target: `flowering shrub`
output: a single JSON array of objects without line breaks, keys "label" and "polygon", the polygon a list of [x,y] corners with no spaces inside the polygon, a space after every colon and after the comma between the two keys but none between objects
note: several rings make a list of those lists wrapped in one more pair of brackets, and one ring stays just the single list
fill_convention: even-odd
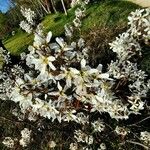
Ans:
[{"label": "flowering shrub", "polygon": [[[33,27],[35,14],[29,9],[22,9],[22,12],[27,21],[21,22],[20,26],[29,33],[34,32],[34,44],[28,47],[29,53],[21,55],[22,62],[27,65],[16,65],[12,68],[8,65],[10,61],[9,54],[3,56],[6,61],[3,72],[1,72],[1,94],[1,99],[6,100],[10,100],[18,104],[23,115],[31,121],[37,121],[40,117],[50,119],[53,124],[53,122],[62,124],[65,123],[73,123],[77,127],[73,130],[71,143],[69,143],[68,149],[73,150],[91,150],[93,149],[104,150],[111,146],[108,140],[110,131],[113,135],[110,136],[118,136],[120,146],[124,146],[127,142],[141,146],[148,149],[149,143],[149,132],[147,131],[135,133],[133,134],[139,135],[142,143],[130,140],[130,134],[132,134],[132,128],[128,127],[128,124],[125,128],[126,121],[132,116],[142,114],[144,110],[149,112],[148,102],[145,100],[150,87],[150,82],[145,72],[139,69],[137,62],[142,53],[141,41],[148,45],[150,35],[149,24],[150,9],[146,9],[138,10],[129,16],[129,29],[124,33],[118,36],[114,42],[110,43],[110,48],[117,55],[116,60],[111,62],[105,70],[102,64],[99,64],[96,68],[92,68],[89,63],[88,51],[84,39],[81,38],[76,41],[68,42],[58,36],[53,43],[52,40],[52,31],[45,35],[42,29],[42,25],[40,23],[34,31]],[[75,11],[76,18],[73,20],[73,24],[67,25],[65,26],[66,32],[66,36],[71,37],[75,28],[79,28],[81,25],[81,20],[84,15],[88,1],[81,2],[81,7]],[[31,131],[26,128],[21,131],[21,138],[19,142],[22,147],[26,147],[31,142]],[[7,147],[13,147],[15,142],[10,138],[6,138],[3,142]],[[49,142],[49,147],[52,148],[57,147],[57,143],[54,139]],[[19,114],[13,113],[17,116]]]}]

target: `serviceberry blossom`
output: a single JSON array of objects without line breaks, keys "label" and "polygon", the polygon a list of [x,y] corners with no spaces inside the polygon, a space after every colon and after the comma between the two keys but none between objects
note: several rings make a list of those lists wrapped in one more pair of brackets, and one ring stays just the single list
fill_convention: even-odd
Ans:
[{"label": "serviceberry blossom", "polygon": [[23,16],[24,16],[26,20],[21,21],[20,26],[20,27],[28,33],[31,34],[33,30],[34,24],[35,26],[35,21],[34,20],[36,16],[35,12],[33,11],[29,8],[30,9],[22,7],[21,8],[21,12]]},{"label": "serviceberry blossom", "polygon": [[0,53],[1,59],[4,59],[2,60],[6,63],[4,64],[9,64],[11,60],[10,59],[10,52],[8,52],[1,47],[0,48]]},{"label": "serviceberry blossom", "polygon": [[[86,6],[89,2],[89,0],[83,0],[85,1],[79,0],[72,0],[71,5],[71,7],[75,7],[76,5],[80,5],[79,6],[75,11],[75,17],[73,21],[73,26],[78,29],[80,29],[80,28],[82,24],[82,23],[81,19],[84,17],[85,17]],[[69,27],[65,26],[65,30],[66,36],[71,37],[71,36],[73,32],[73,27],[70,25]]]},{"label": "serviceberry blossom", "polygon": [[29,8],[27,8],[21,7],[21,12],[24,17],[25,17],[28,22],[28,23],[33,24],[34,24],[34,20],[33,20],[36,16],[35,12],[33,11]]},{"label": "serviceberry blossom", "polygon": [[30,135],[31,137],[31,131],[29,129],[25,128],[21,131],[21,138],[19,142],[22,147],[26,147],[30,142],[31,139]]},{"label": "serviceberry blossom", "polygon": [[146,42],[148,42],[148,41],[150,37],[150,17],[149,19],[150,8],[145,8],[147,9],[138,9],[134,12],[132,12],[130,16],[128,18],[129,22],[128,23],[130,27],[129,31],[133,37],[137,38],[138,39],[142,39]]},{"label": "serviceberry blossom", "polygon": [[88,135],[80,130],[76,130],[75,133],[75,135],[74,136],[77,141],[77,142],[81,143],[79,142],[86,143],[88,145],[94,144],[93,143],[93,136],[92,135]]},{"label": "serviceberry blossom", "polygon": [[20,23],[20,27],[24,30],[26,31],[24,32],[30,33],[28,34],[32,33],[33,29],[26,21],[21,21]]},{"label": "serviceberry blossom", "polygon": [[118,135],[125,136],[126,136],[128,132],[125,128],[117,126],[115,129],[115,131]]},{"label": "serviceberry blossom", "polygon": [[76,143],[71,143],[70,146],[70,148],[68,149],[73,150],[78,150],[78,144]]},{"label": "serviceberry blossom", "polygon": [[93,121],[92,125],[95,132],[100,132],[104,131],[105,127],[105,125],[103,124],[104,123],[99,120],[98,120],[94,122]]},{"label": "serviceberry blossom", "polygon": [[101,143],[98,149],[99,150],[106,150],[107,148],[105,143]]},{"label": "serviceberry blossom", "polygon": [[65,35],[70,38],[73,36],[73,27],[71,25],[67,24],[64,26],[65,31]]},{"label": "serviceberry blossom", "polygon": [[49,144],[50,149],[51,148],[55,148],[56,147],[56,143],[54,141],[50,141]]},{"label": "serviceberry blossom", "polygon": [[140,138],[142,142],[143,140],[143,144],[144,143],[149,146],[150,146],[150,132],[145,131],[140,133]]},{"label": "serviceberry blossom", "polygon": [[14,140],[10,137],[5,137],[5,138],[2,143],[7,147],[9,148],[13,148],[15,143],[14,144]]}]

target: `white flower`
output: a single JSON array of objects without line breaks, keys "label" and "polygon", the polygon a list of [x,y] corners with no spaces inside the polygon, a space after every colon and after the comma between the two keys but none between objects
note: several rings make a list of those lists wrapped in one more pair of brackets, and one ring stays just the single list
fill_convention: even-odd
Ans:
[{"label": "white flower", "polygon": [[59,45],[62,52],[63,51],[70,51],[74,49],[72,47],[67,45],[67,42],[66,44],[62,38],[58,38],[57,36],[56,41]]},{"label": "white flower", "polygon": [[70,148],[68,149],[73,150],[78,150],[78,144],[76,143],[71,143],[70,146]]},{"label": "white flower", "polygon": [[128,96],[128,101],[131,105],[130,109],[134,112],[133,113],[137,114],[139,111],[144,109],[144,104],[146,104],[142,101],[141,101],[140,97],[136,96],[130,96],[129,98]]},{"label": "white flower", "polygon": [[78,47],[81,48],[85,46],[85,40],[82,38],[81,37],[78,41]]},{"label": "white flower", "polygon": [[19,142],[22,147],[26,147],[27,145],[26,141],[22,138],[22,140],[21,138]]},{"label": "white flower", "polygon": [[2,143],[7,147],[9,148],[13,148],[15,143],[14,144],[14,140],[10,137],[5,137],[5,138]]},{"label": "white flower", "polygon": [[61,67],[62,73],[59,74],[56,78],[56,80],[60,80],[65,78],[66,80],[66,85],[68,88],[71,87],[73,79],[77,76],[75,75],[78,75],[80,73],[77,69],[73,68],[68,68],[68,70],[65,69],[67,68]]},{"label": "white flower", "polygon": [[58,81],[57,87],[58,89],[58,91],[49,92],[48,95],[55,96],[57,97],[58,104],[60,102],[64,102],[67,98],[68,100],[68,96],[64,93],[66,92],[66,88],[67,87],[63,88],[62,87]]},{"label": "white flower", "polygon": [[85,143],[89,145],[92,145],[94,140],[92,135],[88,135],[83,132],[80,130],[75,130],[74,138],[78,141],[76,142],[81,142]]},{"label": "white flower", "polygon": [[91,136],[86,136],[85,138],[85,142],[89,145],[93,144],[93,140],[94,142],[93,136],[89,135]]},{"label": "white flower", "polygon": [[30,26],[32,25],[30,25],[25,21],[21,21],[20,23],[20,27],[28,33],[30,33],[28,34],[32,33],[33,28]]},{"label": "white flower", "polygon": [[84,16],[84,12],[79,8],[78,7],[75,11],[75,16],[79,18]]},{"label": "white flower", "polygon": [[129,111],[126,104],[125,106],[120,100],[117,100],[113,101],[114,102],[110,105],[108,105],[108,109],[109,111],[108,112],[112,118],[114,118],[118,120],[119,119],[128,119],[129,117]]},{"label": "white flower", "polygon": [[52,31],[48,32],[46,39],[46,42],[49,43],[52,37],[52,32],[50,32]]},{"label": "white flower", "polygon": [[90,1],[91,0],[84,0],[84,3],[87,5]]},{"label": "white flower", "polygon": [[64,113],[63,120],[68,122],[71,121],[76,121],[77,120],[77,116],[73,114],[77,112],[74,110],[68,110],[70,111],[65,111]]},{"label": "white flower", "polygon": [[42,102],[42,100],[38,98],[35,98],[34,103],[32,105],[33,108],[32,109],[33,112],[38,112],[38,110],[42,108],[44,104],[44,102]]},{"label": "white flower", "polygon": [[48,103],[47,103],[40,100],[41,102],[42,103],[43,103],[42,107],[41,107],[36,111],[34,111],[40,114],[40,116],[46,117],[44,118],[52,119],[52,123],[58,116],[58,121],[59,119],[59,110],[58,112],[50,99]]},{"label": "white flower", "polygon": [[128,132],[125,128],[117,126],[115,129],[115,132],[119,135],[126,136]]},{"label": "white flower", "polygon": [[107,149],[105,143],[101,143],[100,146],[101,147],[97,149],[99,150],[106,150]]},{"label": "white flower", "polygon": [[99,120],[98,120],[94,122],[93,121],[92,125],[94,129],[95,132],[100,132],[104,131],[105,127],[105,125],[103,124],[104,123]]},{"label": "white flower", "polygon": [[30,137],[31,139],[30,135],[31,137],[31,130],[30,130],[26,128],[24,128],[21,132],[21,137],[22,137],[19,142],[22,147],[26,147],[30,142]]},{"label": "white flower", "polygon": [[88,136],[80,130],[75,130],[75,134],[74,137],[77,141],[78,142],[85,142],[85,138]]},{"label": "white flower", "polygon": [[39,70],[43,75],[48,69],[47,70],[48,65],[50,69],[55,70],[56,70],[55,66],[51,63],[54,61],[55,61],[55,57],[51,56],[44,56],[39,52],[38,51],[39,57],[40,58],[33,58],[32,63],[33,64],[35,65],[35,70]]},{"label": "white flower", "polygon": [[20,93],[20,89],[16,87],[17,88],[14,88],[10,96],[11,100],[17,103],[18,101],[20,106],[23,110],[25,110],[30,107],[30,106],[32,103],[32,93],[28,93],[28,95],[26,92],[23,94]]},{"label": "white flower", "polygon": [[83,113],[81,112],[76,115],[77,117],[77,122],[84,125],[89,122],[88,116],[87,116]]},{"label": "white flower", "polygon": [[43,32],[43,27],[40,23],[37,27],[36,32],[34,34],[34,41],[33,46],[36,48],[41,50],[41,48],[43,45],[47,46],[46,43],[47,45],[50,41],[52,37],[52,32],[51,31],[49,32],[48,33],[46,37],[45,34]]},{"label": "white flower", "polygon": [[33,19],[37,16],[36,15],[34,11],[32,11],[29,7],[29,9],[21,7],[21,12],[24,17],[25,17],[28,22],[29,23],[33,25],[34,23]]},{"label": "white flower", "polygon": [[56,143],[54,141],[50,141],[49,143],[49,147],[52,148],[56,147]]},{"label": "white flower", "polygon": [[81,22],[79,18],[75,18],[73,21],[75,27],[80,27],[81,26]]},{"label": "white flower", "polygon": [[117,53],[117,57],[121,60],[119,61],[123,61],[129,59],[138,52],[139,52],[140,55],[141,53],[141,48],[138,42],[131,36],[129,32],[126,32],[124,33],[120,35],[119,34],[119,38],[117,37],[115,41],[111,43],[110,44],[111,47],[110,48],[114,51],[112,52],[116,52]]},{"label": "white flower", "polygon": [[145,144],[150,146],[150,132],[144,131],[145,132],[141,132],[140,138]]},{"label": "white flower", "polygon": [[41,32],[41,28],[39,25],[39,29],[38,27],[34,35],[34,41],[33,46],[37,48],[39,48],[46,43],[44,35],[42,31]]}]

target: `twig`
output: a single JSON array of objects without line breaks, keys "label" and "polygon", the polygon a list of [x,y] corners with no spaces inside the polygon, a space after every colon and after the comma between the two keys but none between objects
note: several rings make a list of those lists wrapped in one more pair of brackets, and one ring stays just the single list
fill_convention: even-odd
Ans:
[{"label": "twig", "polygon": [[113,131],[113,128],[108,124],[104,122],[104,124],[108,127]]},{"label": "twig", "polygon": [[138,145],[142,147],[147,150],[148,150],[150,149],[146,146],[140,143],[132,141],[126,140],[126,142],[136,145]]},{"label": "twig", "polygon": [[149,119],[150,119],[150,116],[147,117],[140,121],[136,123],[128,125],[129,126],[136,126],[136,125],[145,121]]},{"label": "twig", "polygon": [[139,141],[140,139],[134,132],[130,131]]},{"label": "twig", "polygon": [[18,121],[12,120],[2,116],[0,116],[1,119],[8,121],[14,124],[15,123],[26,124],[34,128],[37,128],[31,124],[24,121]]}]

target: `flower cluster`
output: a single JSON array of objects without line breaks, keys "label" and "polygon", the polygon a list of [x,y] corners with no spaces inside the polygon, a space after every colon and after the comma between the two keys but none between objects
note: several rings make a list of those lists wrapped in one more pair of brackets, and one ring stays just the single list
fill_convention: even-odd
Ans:
[{"label": "flower cluster", "polygon": [[21,138],[19,142],[22,147],[26,147],[30,142],[30,137],[31,131],[28,130],[30,129],[24,128],[21,132]]},{"label": "flower cluster", "polygon": [[30,33],[28,34],[32,33],[33,29],[33,27],[35,24],[34,20],[32,19],[35,19],[36,15],[34,11],[32,11],[29,7],[29,9],[22,7],[21,6],[21,11],[22,15],[27,19],[20,22],[20,27],[28,33]]},{"label": "flower cluster", "polygon": [[29,128],[24,128],[21,132],[21,139],[19,140],[16,138],[12,139],[14,138],[9,137],[5,137],[2,143],[7,147],[10,148],[14,148],[15,145],[19,143],[22,147],[26,147],[30,142],[31,140],[31,136],[30,138],[31,134],[31,130],[27,129]]},{"label": "flower cluster", "polygon": [[13,86],[15,82],[14,77],[17,76],[22,76],[24,73],[24,69],[19,65],[13,65],[13,66],[12,68],[11,56],[10,58],[10,53],[8,52],[2,48],[0,48],[1,50],[1,55],[4,63],[0,72],[0,99],[3,100],[8,100],[9,98],[10,93],[11,95],[12,90],[12,86]]},{"label": "flower cluster", "polygon": [[[146,42],[149,36],[149,30],[146,30],[150,27],[149,26],[148,22],[150,22],[149,18],[150,12],[148,8],[147,9],[137,10],[134,13],[133,11],[129,17],[128,16],[129,22],[129,29],[124,33],[119,36],[115,41],[110,44],[111,48],[117,55],[118,59],[114,62],[112,62],[109,66],[109,73],[114,76],[117,80],[123,80],[124,87],[128,86],[128,89],[127,94],[128,92],[127,98],[129,105],[128,105],[130,109],[130,113],[135,113],[135,114],[139,113],[139,111],[144,109],[144,101],[142,101],[142,98],[146,96],[150,86],[149,80],[147,80],[147,76],[144,71],[140,70],[139,70],[137,62],[136,64],[137,58],[141,57],[141,54],[142,48],[140,43],[143,42],[141,41]],[[137,34],[135,36],[135,33],[139,33]]]},{"label": "flower cluster", "polygon": [[2,60],[6,63],[4,64],[9,64],[10,62],[10,52],[8,52],[1,47],[0,48],[0,53],[1,59],[4,59]]},{"label": "flower cluster", "polygon": [[80,29],[80,28],[82,24],[82,20],[85,16],[86,8],[86,6],[89,2],[89,0],[79,1],[81,0],[73,0],[71,4],[72,7],[76,5],[79,5],[75,11],[75,17],[73,21],[73,24],[69,23],[71,24],[66,24],[65,27],[65,35],[70,38],[74,35],[73,34],[74,28]]},{"label": "flower cluster", "polygon": [[14,140],[10,137],[5,137],[5,138],[2,143],[7,147],[9,148],[13,148],[14,146]]},{"label": "flower cluster", "polygon": [[129,22],[127,23],[131,26],[130,27],[129,31],[132,36],[136,38],[144,40],[146,42],[148,42],[150,37],[150,20],[149,16],[150,10],[149,8],[145,9],[139,9],[134,12],[130,13],[132,14],[128,17]]},{"label": "flower cluster", "polygon": [[29,9],[22,7],[21,6],[21,11],[22,15],[26,18],[27,22],[31,24],[34,24],[33,18],[37,17],[36,16],[35,12],[33,11],[29,8]]},{"label": "flower cluster", "polygon": [[[70,144],[70,150],[93,150],[94,144],[96,145],[96,143],[95,143],[93,135],[89,133],[87,134],[84,132],[80,130],[75,130],[74,135],[74,140],[75,142]],[[96,149],[99,150],[106,150],[106,146],[105,143],[100,143],[102,144],[98,144]]]},{"label": "flower cluster", "polygon": [[75,16],[76,16],[74,20],[73,21],[75,27],[80,27],[81,25],[81,19],[85,16],[86,6],[89,2],[89,0],[84,0],[86,1],[80,2],[81,7],[76,9],[75,12]]}]

